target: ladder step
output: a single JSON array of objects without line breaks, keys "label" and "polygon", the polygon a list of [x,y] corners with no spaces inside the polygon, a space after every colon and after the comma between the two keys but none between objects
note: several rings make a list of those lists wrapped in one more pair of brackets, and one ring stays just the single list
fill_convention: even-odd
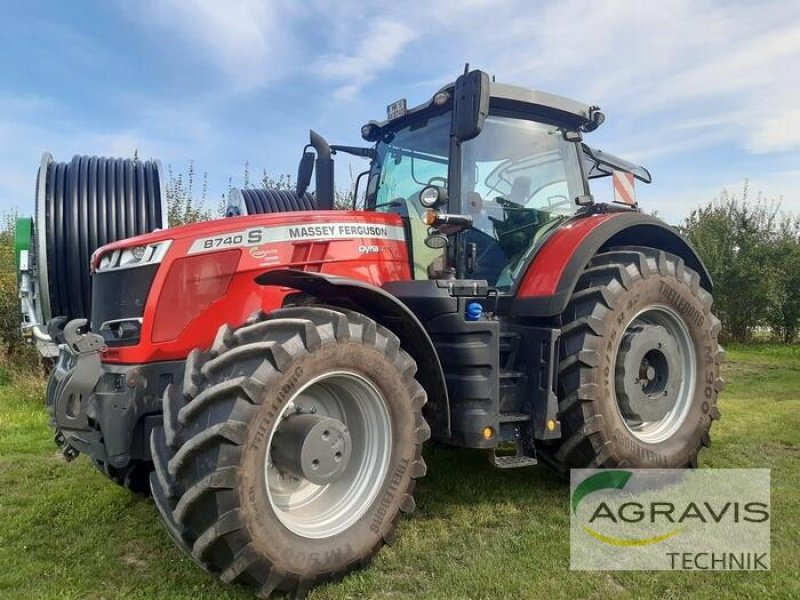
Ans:
[{"label": "ladder step", "polygon": [[492,455],[492,463],[496,468],[503,469],[519,468],[537,465],[537,460],[532,457],[514,455],[510,456],[503,456],[499,457]]},{"label": "ladder step", "polygon": [[530,421],[531,419],[530,415],[522,413],[499,413],[499,422],[502,423],[521,422]]},{"label": "ladder step", "polygon": [[518,371],[508,370],[500,370],[499,377],[501,381],[505,379],[506,380],[510,379],[514,380],[519,379],[524,374]]}]

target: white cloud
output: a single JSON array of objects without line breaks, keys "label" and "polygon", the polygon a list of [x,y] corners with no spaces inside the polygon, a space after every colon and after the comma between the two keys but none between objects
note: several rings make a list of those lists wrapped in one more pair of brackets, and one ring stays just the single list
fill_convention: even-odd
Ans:
[{"label": "white cloud", "polygon": [[[502,34],[508,42],[501,50],[486,52],[503,78],[513,76],[524,83],[561,89],[619,112],[610,116],[647,122],[668,119],[679,128],[684,118],[692,118],[700,134],[711,131],[716,138],[727,137],[740,148],[752,152],[767,152],[800,147],[794,99],[800,92],[800,7],[797,3],[765,2],[750,4],[679,0],[668,3],[648,3],[619,0],[601,2],[570,0],[549,6],[540,13],[520,11],[520,17]],[[658,138],[647,132],[652,147],[679,140]],[[537,31],[526,41],[525,32]],[[729,135],[721,130],[734,126]]]},{"label": "white cloud", "polygon": [[147,0],[125,9],[130,16],[141,19],[143,25],[150,26],[155,23],[166,36],[175,36],[175,39],[161,38],[172,48],[188,47],[190,55],[196,53],[201,60],[214,64],[237,89],[253,89],[285,76],[292,68],[291,56],[297,49],[298,38],[293,37],[291,28],[293,17],[302,12],[302,4],[279,0],[197,0],[190,2],[183,0]]},{"label": "white cloud", "polygon": [[[168,35],[174,36],[193,53],[216,65],[237,89],[254,89],[269,82],[290,81],[301,85],[310,76],[315,87],[333,86],[331,92],[339,101],[349,101],[382,74],[427,81],[441,72],[455,74],[464,60],[494,73],[501,79],[569,95],[606,106],[617,123],[629,118],[641,121],[692,118],[699,132],[713,131],[717,140],[736,114],[736,132],[730,137],[739,148],[752,152],[769,152],[800,147],[794,98],[800,96],[800,4],[787,2],[731,3],[720,0],[674,0],[666,4],[631,0],[566,0],[542,5],[524,0],[449,0],[367,4],[353,0],[339,0],[334,7],[320,0],[298,3],[285,0],[201,0],[189,3],[182,0],[146,0],[144,8],[135,14],[146,14]],[[666,131],[667,139],[649,139],[650,146],[678,145],[679,137]],[[645,135],[629,144],[638,148],[649,141]]]},{"label": "white cloud", "polygon": [[[566,0],[541,4],[526,0],[409,0],[398,2],[251,0],[145,0],[139,4],[118,3],[126,15],[143,27],[142,39],[162,50],[171,69],[198,65],[198,96],[166,99],[144,94],[112,130],[88,133],[67,119],[55,119],[59,104],[31,93],[0,99],[0,159],[10,157],[22,137],[35,140],[36,151],[19,168],[29,174],[41,148],[65,149],[61,159],[77,151],[127,153],[133,145],[144,153],[175,160],[206,157],[221,166],[264,153],[254,140],[261,134],[271,150],[308,124],[333,137],[357,136],[358,125],[395,98],[407,95],[412,105],[458,74],[465,61],[496,75],[498,80],[530,86],[602,105],[609,116],[607,124],[587,141],[633,160],[652,161],[660,168],[682,165],[694,173],[692,183],[717,190],[726,182],[751,175],[774,157],[776,170],[791,167],[785,157],[800,147],[800,4],[794,1],[730,2],[723,0],[674,0],[666,4],[631,0]],[[231,125],[247,120],[264,129],[247,138],[251,147],[226,143]],[[49,128],[34,125],[8,136],[8,126],[47,112]],[[678,175],[653,169],[658,190],[675,191]],[[309,113],[301,125],[273,113],[294,100],[293,109]],[[788,193],[798,194],[797,178],[776,178]],[[698,173],[716,160],[725,173]],[[277,98],[268,110],[258,113],[257,102]],[[16,177],[0,174],[0,191]],[[290,101],[272,89],[283,86]],[[239,111],[237,119],[219,117]],[[709,157],[723,149],[725,157]]]},{"label": "white cloud", "polygon": [[323,55],[311,65],[311,72],[320,78],[336,82],[339,87],[335,92],[335,99],[342,101],[350,99],[365,85],[372,81],[378,73],[391,66],[402,51],[417,36],[410,27],[393,20],[379,19],[374,22],[370,22],[365,35],[356,43],[348,42],[353,46],[353,50]]},{"label": "white cloud", "polygon": [[204,127],[196,127],[191,110],[185,115],[170,111],[160,112],[156,108],[148,109],[141,107],[138,118],[125,120],[114,126],[101,127],[73,120],[51,98],[23,95],[18,96],[4,95],[0,99],[0,211],[16,207],[24,214],[31,214],[33,210],[35,179],[43,152],[50,152],[57,162],[69,161],[76,154],[122,157],[133,157],[135,152],[143,159],[158,158],[166,162],[186,157],[186,148],[201,148],[207,132]]}]

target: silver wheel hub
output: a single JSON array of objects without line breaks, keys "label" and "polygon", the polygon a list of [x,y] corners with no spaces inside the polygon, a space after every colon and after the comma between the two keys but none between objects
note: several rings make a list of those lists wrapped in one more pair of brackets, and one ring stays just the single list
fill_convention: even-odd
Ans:
[{"label": "silver wheel hub", "polygon": [[615,368],[615,390],[618,409],[628,430],[642,442],[657,443],[667,440],[676,433],[685,419],[693,399],[696,379],[696,355],[691,336],[683,319],[668,306],[653,306],[637,314],[626,327],[619,346]]},{"label": "silver wheel hub", "polygon": [[271,451],[273,466],[296,477],[301,477],[317,485],[323,485],[337,481],[348,465],[352,449],[352,444],[349,432],[345,424],[340,420],[315,414],[295,414],[284,420],[275,432]]},{"label": "silver wheel hub", "polygon": [[677,344],[664,327],[657,325],[637,325],[628,328],[621,343],[617,360],[615,381],[619,406],[624,416],[643,422],[652,422],[662,420],[675,405],[680,387],[680,378],[677,374],[679,353]]},{"label": "silver wheel hub", "polygon": [[388,472],[392,445],[391,421],[385,399],[375,386],[365,377],[349,371],[337,371],[324,374],[308,382],[294,394],[282,411],[272,432],[265,459],[266,491],[273,511],[282,524],[299,536],[316,539],[329,537],[342,532],[358,521],[374,502]]}]

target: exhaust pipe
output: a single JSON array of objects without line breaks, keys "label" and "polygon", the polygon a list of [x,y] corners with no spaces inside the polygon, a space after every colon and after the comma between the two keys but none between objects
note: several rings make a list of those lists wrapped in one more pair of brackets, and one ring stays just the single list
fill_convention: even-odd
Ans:
[{"label": "exhaust pipe", "polygon": [[310,130],[310,143],[316,152],[315,203],[318,210],[332,210],[334,207],[334,165],[331,148],[325,139],[315,131]]}]

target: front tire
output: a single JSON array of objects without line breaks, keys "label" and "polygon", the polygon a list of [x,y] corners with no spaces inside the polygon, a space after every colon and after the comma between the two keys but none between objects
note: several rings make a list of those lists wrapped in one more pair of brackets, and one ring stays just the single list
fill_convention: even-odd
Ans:
[{"label": "front tire", "polygon": [[567,477],[570,468],[616,467],[641,468],[669,468],[696,467],[700,450],[710,444],[710,426],[720,416],[716,399],[723,386],[719,370],[724,354],[717,340],[721,323],[711,312],[712,296],[700,286],[700,277],[677,256],[648,248],[626,247],[595,255],[582,273],[563,316],[559,371],[559,409],[563,436],[558,442],[541,446],[538,453],[545,463]]},{"label": "front tire", "polygon": [[183,391],[171,385],[164,394],[164,427],[154,429],[151,440],[155,469],[151,479],[153,496],[170,536],[200,565],[218,574],[224,582],[248,585],[266,598],[274,589],[302,594],[314,585],[365,565],[384,544],[391,542],[399,515],[414,510],[414,482],[426,473],[420,449],[431,433],[421,414],[427,395],[414,377],[416,365],[392,333],[359,313],[323,307],[299,307],[279,310],[266,317],[256,316],[239,329],[221,328],[209,353],[194,352],[188,357]]}]

